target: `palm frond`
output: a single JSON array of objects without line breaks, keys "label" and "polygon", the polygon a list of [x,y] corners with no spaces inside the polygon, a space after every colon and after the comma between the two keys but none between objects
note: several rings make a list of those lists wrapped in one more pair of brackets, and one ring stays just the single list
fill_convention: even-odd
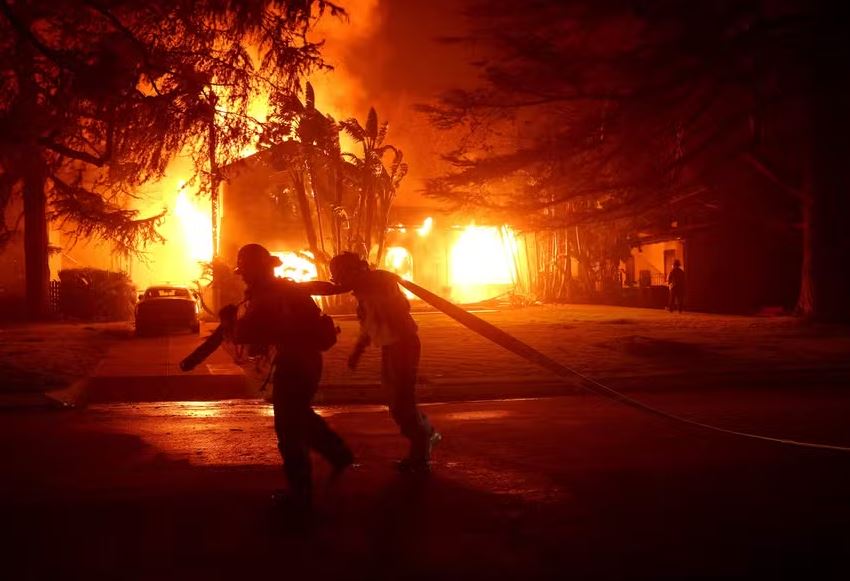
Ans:
[{"label": "palm frond", "polygon": [[407,174],[409,170],[409,167],[407,163],[400,163],[397,168],[395,168],[392,174],[392,187],[395,191],[399,187],[402,180]]},{"label": "palm frond", "polygon": [[385,145],[374,149],[375,158],[381,160],[385,154],[389,151],[393,152],[394,156],[398,156],[401,155],[401,151],[394,146],[390,145]]},{"label": "palm frond", "polygon": [[347,161],[350,165],[358,169],[359,169],[365,166],[365,161],[352,153],[344,152],[341,155],[343,159]]},{"label": "palm frond", "polygon": [[339,122],[339,126],[342,130],[353,138],[357,143],[364,143],[367,137],[365,129],[360,124],[358,120],[354,118],[350,118]]},{"label": "palm frond", "polygon": [[377,113],[374,107],[370,107],[370,109],[367,117],[366,128],[365,127],[367,137],[374,141],[377,141],[379,127],[378,126],[378,118]]},{"label": "palm frond", "polygon": [[389,123],[385,121],[385,122],[381,123],[379,128],[375,142],[376,145],[379,146],[383,143],[386,138],[388,131],[389,127]]}]

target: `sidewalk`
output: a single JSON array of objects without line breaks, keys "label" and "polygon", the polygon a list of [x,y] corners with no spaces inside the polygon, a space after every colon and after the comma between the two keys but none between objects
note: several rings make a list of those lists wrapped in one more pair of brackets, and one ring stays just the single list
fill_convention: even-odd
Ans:
[{"label": "sidewalk", "polygon": [[[850,328],[810,324],[790,317],[760,318],[693,313],[673,314],[657,310],[584,305],[548,305],[511,310],[479,312],[479,316],[567,366],[615,388],[630,391],[656,391],[692,387],[696,380],[706,389],[734,385],[740,387],[766,386],[773,388],[810,382],[850,384]],[[138,339],[130,334],[114,341],[91,377],[86,393],[91,402],[182,400],[206,400],[262,397],[259,388],[264,377],[246,373],[221,349],[191,373],[183,373],[176,366],[213,328],[207,324],[200,336],[186,334]],[[419,377],[421,401],[451,401],[491,398],[511,398],[574,393],[581,388],[579,380],[559,378],[479,336],[438,312],[415,313],[423,346]],[[323,403],[382,402],[386,399],[380,388],[380,349],[368,348],[356,372],[348,369],[346,363],[358,334],[358,323],[347,316],[336,320],[342,331],[337,345],[324,355],[323,383],[316,400]],[[43,395],[29,398],[36,403],[44,403]]]},{"label": "sidewalk", "polygon": [[[197,334],[174,334],[152,337],[134,338],[114,344],[101,361],[90,378],[84,398],[89,403],[103,403],[123,401],[167,401],[171,400],[200,401],[256,397],[250,386],[242,369],[233,363],[224,350],[220,349],[214,353],[203,363],[190,372],[182,372],[179,367],[179,362],[201,343]],[[215,325],[204,324],[200,337],[206,337]]]}]

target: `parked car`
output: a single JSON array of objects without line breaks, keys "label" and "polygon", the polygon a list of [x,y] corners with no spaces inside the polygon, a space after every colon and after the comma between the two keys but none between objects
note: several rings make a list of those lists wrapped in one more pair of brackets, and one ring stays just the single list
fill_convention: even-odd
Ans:
[{"label": "parked car", "polygon": [[199,333],[200,329],[199,313],[200,307],[196,293],[185,286],[150,286],[145,292],[139,295],[139,300],[135,309],[135,322],[137,335],[145,335],[178,329],[188,329],[193,333]]}]

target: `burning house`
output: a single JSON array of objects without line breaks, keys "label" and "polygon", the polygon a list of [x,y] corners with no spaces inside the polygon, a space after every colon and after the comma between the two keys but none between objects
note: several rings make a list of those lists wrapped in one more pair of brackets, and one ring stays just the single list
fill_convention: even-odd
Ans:
[{"label": "burning house", "polygon": [[[232,265],[239,247],[248,242],[262,243],[283,261],[279,275],[303,281],[327,275],[324,265],[333,254],[346,250],[367,254],[361,213],[365,203],[355,181],[345,175],[351,169],[316,156],[305,156],[298,143],[286,142],[246,158],[225,168],[226,180],[222,190],[220,249],[221,259]],[[478,224],[455,215],[437,214],[433,208],[396,205],[386,208],[379,199],[374,212],[378,230],[368,245],[370,262],[429,288],[459,303],[473,303],[508,295],[517,289],[527,277],[516,233],[506,226]]]}]

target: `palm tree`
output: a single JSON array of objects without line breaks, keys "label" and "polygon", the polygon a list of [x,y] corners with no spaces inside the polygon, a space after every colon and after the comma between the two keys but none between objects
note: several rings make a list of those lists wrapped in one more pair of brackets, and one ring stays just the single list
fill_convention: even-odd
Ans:
[{"label": "palm tree", "polygon": [[322,170],[333,175],[332,184],[336,184],[336,169],[340,159],[339,130],[333,118],[322,113],[315,107],[315,93],[311,84],[306,82],[304,103],[294,96],[285,101],[274,104],[274,112],[263,126],[262,144],[270,145],[289,144],[277,150],[283,167],[288,169],[308,244],[318,270],[322,273],[329,257],[325,245],[325,225],[333,222],[334,251],[338,251],[339,225],[333,209],[339,202],[340,194],[337,187],[335,192],[323,191]]},{"label": "palm tree", "polygon": [[[408,166],[403,161],[403,153],[398,148],[384,143],[388,130],[388,122],[379,123],[377,114],[373,106],[369,111],[365,127],[354,117],[340,122],[339,127],[351,136],[362,148],[362,158],[351,152],[342,153],[342,157],[350,163],[359,194],[354,213],[354,225],[349,232],[349,246],[362,244],[366,256],[371,254],[373,230],[376,230],[378,245],[376,261],[379,265],[382,258],[388,216],[391,205],[401,181],[407,172]],[[384,164],[384,156],[389,152],[393,152],[393,159],[388,169]]]}]

